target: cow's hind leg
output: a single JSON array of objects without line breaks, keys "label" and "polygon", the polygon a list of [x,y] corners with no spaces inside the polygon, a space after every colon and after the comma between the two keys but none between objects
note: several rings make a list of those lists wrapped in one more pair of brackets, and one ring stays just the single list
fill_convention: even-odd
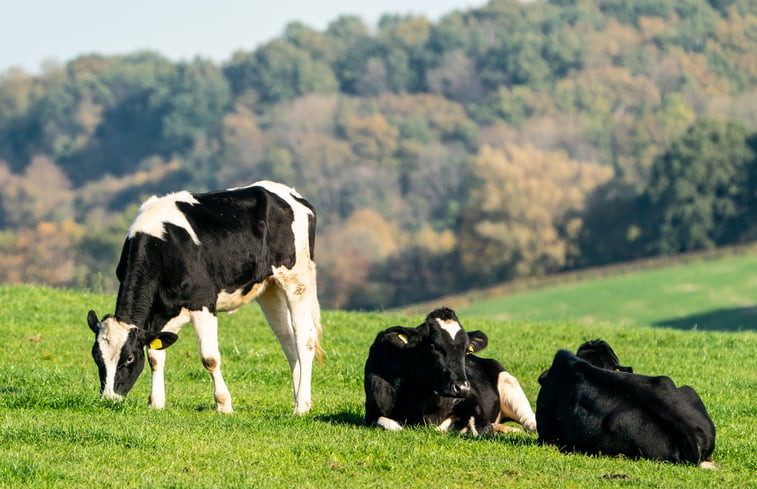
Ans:
[{"label": "cow's hind leg", "polygon": [[230,394],[221,374],[221,361],[220,352],[218,346],[218,328],[217,317],[206,308],[204,308],[200,311],[195,311],[191,312],[191,320],[195,328],[198,340],[198,348],[200,357],[203,365],[210,374],[214,384],[214,397],[216,404],[217,411],[223,413],[233,413],[231,398]]},{"label": "cow's hind leg", "polygon": [[314,312],[317,308],[317,299],[315,307],[312,301],[315,295],[314,290],[313,293],[307,292],[300,297],[295,294],[287,293],[295,336],[295,343],[299,367],[298,387],[296,391],[295,414],[303,414],[308,412],[312,407],[311,387],[312,369],[313,360],[316,354],[320,355],[319,329],[320,325],[319,315],[314,317]]},{"label": "cow's hind leg", "polygon": [[500,410],[503,415],[518,422],[528,431],[535,432],[537,428],[535,415],[525,394],[516,378],[507,372],[502,370],[498,375],[497,388],[500,399]]},{"label": "cow's hind leg", "polygon": [[267,321],[279,341],[287,359],[292,374],[295,403],[298,395],[300,371],[297,354],[293,325],[285,292],[274,282],[256,298]]},{"label": "cow's hind leg", "polygon": [[317,353],[320,354],[320,312],[316,292],[314,264],[310,263],[304,266],[296,267],[290,272],[282,274],[278,277],[278,284],[284,292],[291,320],[291,324],[294,335],[294,344],[297,358],[293,373],[293,381],[295,385],[295,414],[306,414],[312,407],[311,387],[312,367],[313,360]]}]

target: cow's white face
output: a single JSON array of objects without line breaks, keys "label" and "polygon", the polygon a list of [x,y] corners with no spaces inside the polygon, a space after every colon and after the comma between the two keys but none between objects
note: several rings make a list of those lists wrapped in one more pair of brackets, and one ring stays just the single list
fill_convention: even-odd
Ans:
[{"label": "cow's white face", "polygon": [[92,356],[98,368],[100,381],[100,392],[103,398],[118,400],[124,397],[132,388],[144,368],[144,347],[149,344],[150,348],[157,349],[165,348],[177,340],[176,334],[165,332],[152,335],[142,329],[124,323],[109,315],[104,317],[100,322],[93,310],[88,313],[88,325],[95,334],[95,339],[92,349]]}]

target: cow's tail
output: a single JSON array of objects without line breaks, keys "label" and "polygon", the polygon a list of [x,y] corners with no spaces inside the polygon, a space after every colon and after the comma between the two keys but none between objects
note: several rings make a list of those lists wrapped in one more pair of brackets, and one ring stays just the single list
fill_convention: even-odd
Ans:
[{"label": "cow's tail", "polygon": [[318,360],[319,364],[322,364],[322,359],[323,351],[320,340],[322,333],[322,329],[320,308],[317,293],[313,290],[313,298],[311,302],[311,313],[314,326],[316,330],[316,334],[315,353]]},{"label": "cow's tail", "polygon": [[322,364],[322,359],[323,351],[320,340],[322,333],[321,312],[317,292],[317,268],[315,262],[315,246],[316,228],[317,220],[315,208],[308,202],[304,199],[300,197],[300,203],[308,209],[308,234],[309,256],[313,272],[313,284],[311,304],[311,312],[312,318],[316,331],[316,338],[315,353],[319,363]]}]

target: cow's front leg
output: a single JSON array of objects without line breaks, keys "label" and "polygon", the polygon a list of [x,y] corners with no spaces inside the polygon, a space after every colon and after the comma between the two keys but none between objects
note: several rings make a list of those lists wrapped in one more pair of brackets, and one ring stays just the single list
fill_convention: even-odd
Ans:
[{"label": "cow's front leg", "polygon": [[166,355],[166,350],[154,350],[148,348],[147,352],[148,360],[151,370],[151,389],[150,396],[148,400],[148,406],[158,409],[163,409],[165,406],[165,393],[164,370]]},{"label": "cow's front leg", "polygon": [[206,308],[204,308],[200,311],[195,311],[191,313],[191,319],[197,333],[199,354],[203,365],[210,374],[214,385],[214,397],[216,404],[217,411],[223,413],[233,413],[231,398],[230,394],[221,374],[221,358],[218,346],[218,331],[217,317]]}]

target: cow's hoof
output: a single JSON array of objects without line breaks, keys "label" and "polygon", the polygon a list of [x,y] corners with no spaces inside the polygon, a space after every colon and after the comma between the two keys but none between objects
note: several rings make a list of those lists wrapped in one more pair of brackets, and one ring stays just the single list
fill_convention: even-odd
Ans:
[{"label": "cow's hoof", "polygon": [[523,431],[519,428],[499,423],[497,423],[492,425],[492,431],[495,433],[522,433]]},{"label": "cow's hoof", "polygon": [[304,415],[310,412],[313,406],[313,402],[311,400],[310,402],[306,402],[301,405],[296,405],[294,410],[294,414],[297,415]]},{"label": "cow's hoof", "polygon": [[233,413],[233,409],[230,405],[226,406],[225,406],[218,405],[216,410],[218,413],[229,414]]},{"label": "cow's hoof", "polygon": [[531,432],[532,433],[537,432],[537,426],[536,419],[532,418],[525,421],[522,426],[527,432]]}]

